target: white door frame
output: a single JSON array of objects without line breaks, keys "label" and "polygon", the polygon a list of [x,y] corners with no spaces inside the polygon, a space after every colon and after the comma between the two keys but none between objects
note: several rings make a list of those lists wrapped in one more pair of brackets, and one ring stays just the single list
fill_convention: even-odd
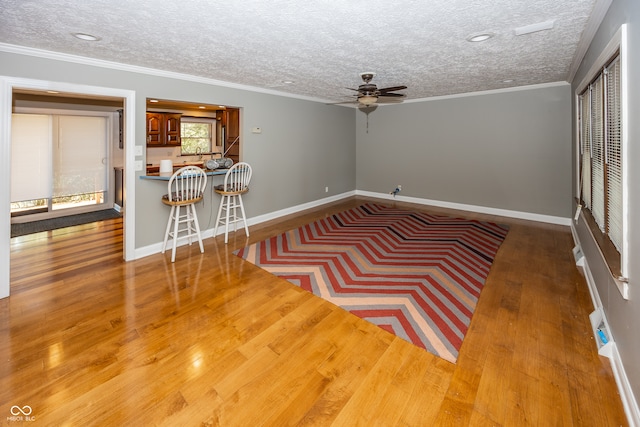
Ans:
[{"label": "white door frame", "polygon": [[0,76],[0,299],[10,296],[10,239],[11,227],[10,204],[11,152],[12,93],[14,88],[46,91],[49,90],[63,92],[124,98],[125,122],[125,194],[124,245],[123,258],[127,261],[135,259],[135,159],[135,92],[129,90],[29,79]]}]

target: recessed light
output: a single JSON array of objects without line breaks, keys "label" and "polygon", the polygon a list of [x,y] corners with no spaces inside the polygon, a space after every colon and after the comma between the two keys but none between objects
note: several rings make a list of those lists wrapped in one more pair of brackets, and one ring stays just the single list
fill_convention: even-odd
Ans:
[{"label": "recessed light", "polygon": [[501,83],[513,83],[514,81],[514,79],[506,79],[501,81],[503,82]]},{"label": "recessed light", "polygon": [[153,103],[157,103],[160,102],[156,99],[150,99],[149,102]]},{"label": "recessed light", "polygon": [[208,107],[204,106],[200,106],[197,108],[201,109],[205,109]]},{"label": "recessed light", "polygon": [[286,85],[289,85],[294,83],[294,81],[288,80],[283,80],[282,83]]},{"label": "recessed light", "polygon": [[485,41],[495,36],[495,34],[493,33],[487,32],[485,33],[479,33],[473,34],[467,37],[466,40],[470,42],[480,42]]},{"label": "recessed light", "polygon": [[50,94],[57,94],[60,92],[52,90],[47,90],[46,92]]},{"label": "recessed light", "polygon": [[102,39],[100,37],[85,33],[72,33],[73,36],[79,39],[86,41],[98,41]]}]

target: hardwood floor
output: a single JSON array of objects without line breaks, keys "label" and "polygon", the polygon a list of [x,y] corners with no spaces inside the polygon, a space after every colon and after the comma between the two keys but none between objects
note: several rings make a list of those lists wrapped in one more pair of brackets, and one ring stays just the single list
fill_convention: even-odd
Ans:
[{"label": "hardwood floor", "polygon": [[[512,227],[493,265],[456,364],[440,359],[234,256],[232,250],[372,199],[354,197],[300,214],[252,227],[249,240],[239,231],[224,245],[224,236],[205,240],[205,254],[200,254],[197,245],[179,247],[175,265],[170,262],[170,251],[127,263],[122,260],[122,221],[113,220],[12,239],[11,297],[0,301],[0,423],[4,425],[284,426],[288,425],[343,426],[610,426],[627,425],[608,359],[598,356],[588,321],[592,306],[586,283],[573,263],[571,233],[566,227],[413,206],[421,210],[502,222]],[[35,422],[21,422],[10,410],[30,406]]]}]

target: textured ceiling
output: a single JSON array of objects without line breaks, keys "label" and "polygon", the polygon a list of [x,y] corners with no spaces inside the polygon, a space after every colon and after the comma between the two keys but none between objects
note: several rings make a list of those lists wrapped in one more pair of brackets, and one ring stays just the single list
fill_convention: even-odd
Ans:
[{"label": "textured ceiling", "polygon": [[[340,102],[354,94],[346,88],[360,85],[360,72],[371,71],[378,73],[372,82],[380,87],[406,85],[407,100],[567,80],[572,60],[596,0],[326,0],[306,1],[284,0],[228,0],[215,2],[210,0],[0,0],[0,43],[22,46],[192,75],[325,101]],[[520,36],[515,35],[516,28],[554,20],[553,29]],[[469,35],[482,32],[495,33],[494,37],[484,42],[471,43],[466,40]],[[96,42],[79,40],[70,34],[77,32],[93,34],[102,38]]]}]

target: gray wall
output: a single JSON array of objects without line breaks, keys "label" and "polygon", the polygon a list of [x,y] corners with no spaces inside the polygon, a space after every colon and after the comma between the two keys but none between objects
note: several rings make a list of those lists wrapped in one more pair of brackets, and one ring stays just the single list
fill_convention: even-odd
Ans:
[{"label": "gray wall", "polygon": [[631,166],[628,171],[629,237],[629,275],[630,300],[623,300],[607,269],[590,235],[582,221],[576,227],[585,257],[594,277],[607,319],[614,339],[636,399],[640,399],[640,264],[640,220],[640,170],[637,166],[640,162],[640,95],[640,82],[637,77],[640,76],[640,2],[636,0],[614,0],[586,54],[574,80],[573,92],[577,90],[577,85],[582,81],[597,58],[622,24],[628,23],[628,94],[628,123],[624,123],[628,132],[628,161]]},{"label": "gray wall", "polygon": [[571,110],[570,87],[567,83],[556,85],[532,87],[508,92],[478,94],[414,103],[379,107],[369,114],[368,132],[365,113],[357,112],[357,190],[388,193],[401,183],[403,196],[568,218],[571,214]]},{"label": "gray wall", "polygon": [[[254,172],[251,190],[244,200],[248,216],[253,217],[288,208],[355,189],[355,147],[354,118],[351,108],[218,86],[203,83],[104,68],[68,62],[0,52],[0,75],[132,90],[136,92],[136,145],[145,145],[145,110],[147,97],[241,107],[242,158],[253,166]],[[160,182],[136,179],[136,224],[135,247],[139,248],[162,241],[168,212],[159,197],[165,189]],[[205,204],[199,213],[206,225],[211,207]],[[252,127],[262,127],[262,134],[251,134]],[[325,194],[325,187],[329,187],[329,192]]]}]

